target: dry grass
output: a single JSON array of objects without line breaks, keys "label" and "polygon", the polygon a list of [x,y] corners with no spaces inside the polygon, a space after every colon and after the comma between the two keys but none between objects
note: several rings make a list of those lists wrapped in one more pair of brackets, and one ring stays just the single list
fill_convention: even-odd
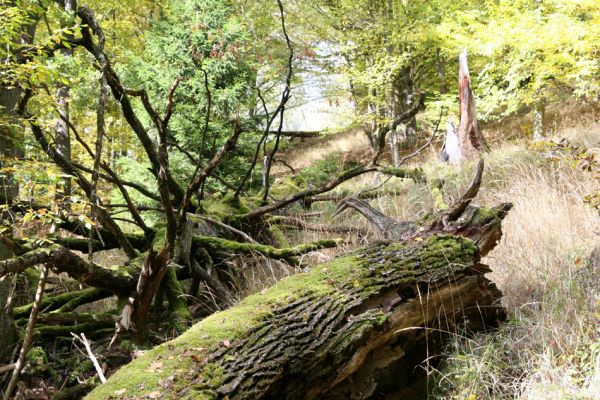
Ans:
[{"label": "dry grass", "polygon": [[[569,159],[550,160],[523,140],[499,145],[486,156],[486,170],[481,191],[475,203],[492,206],[502,202],[512,202],[515,206],[503,224],[504,236],[498,246],[485,260],[492,268],[491,278],[503,290],[505,303],[511,315],[510,321],[494,333],[469,338],[457,334],[449,353],[446,368],[436,374],[439,386],[434,391],[438,398],[471,399],[600,399],[600,290],[598,265],[593,269],[586,260],[592,249],[600,244],[600,215],[583,202],[583,197],[599,185],[593,174],[575,169]],[[370,201],[371,205],[401,220],[413,220],[421,214],[433,211],[434,204],[429,187],[393,178],[380,188],[381,197]],[[436,177],[443,179],[446,199],[449,204],[461,194],[471,177],[471,165],[459,169],[440,164],[432,151],[422,165],[429,178]],[[600,126],[588,117],[577,126],[556,125],[555,138],[564,137],[600,154]],[[363,229],[365,224],[359,215],[345,215],[331,220],[333,205],[318,205],[324,213],[321,222],[352,224]],[[338,188],[353,193],[379,185],[381,177],[365,175]],[[296,161],[307,164],[327,153],[317,149],[313,154],[303,150]],[[303,239],[317,239],[325,234],[307,233]],[[335,255],[330,251],[323,258]],[[355,239],[350,246],[360,243]],[[340,142],[350,141],[346,136]]]},{"label": "dry grass", "polygon": [[[308,140],[304,143],[293,145],[289,152],[284,152],[281,157],[296,169],[301,170],[311,165],[317,160],[323,159],[334,153],[347,154],[354,156],[358,153],[368,151],[369,144],[367,139],[360,129],[353,129],[346,132],[338,133],[325,136],[316,140]],[[274,166],[274,174],[286,173],[290,172],[286,168],[278,164]]]},{"label": "dry grass", "polygon": [[[494,269],[491,277],[504,292],[504,299],[513,319],[494,333],[469,339],[457,336],[446,368],[440,375],[440,398],[500,399],[505,398],[536,399],[600,399],[600,286],[598,282],[598,268],[592,268],[585,259],[599,242],[600,218],[595,211],[583,203],[583,198],[597,183],[591,174],[575,170],[567,160],[554,162],[545,161],[523,145],[510,145],[492,153],[488,160],[487,181],[477,201],[489,205],[505,201],[513,202],[514,207],[503,225],[504,238],[485,261]],[[586,139],[594,139],[588,145],[598,146],[599,132],[596,125],[595,131],[585,130]],[[569,133],[581,133],[580,129]]]}]

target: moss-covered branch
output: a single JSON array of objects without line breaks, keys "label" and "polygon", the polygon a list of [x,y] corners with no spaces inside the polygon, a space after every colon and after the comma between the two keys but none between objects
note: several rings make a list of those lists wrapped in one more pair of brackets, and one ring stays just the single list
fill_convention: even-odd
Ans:
[{"label": "moss-covered branch", "polygon": [[[112,312],[92,313],[85,313],[66,312],[62,313],[46,313],[38,315],[37,322],[42,325],[78,325],[86,323],[104,322],[109,325],[114,325],[116,314]],[[16,321],[16,325],[23,325],[27,322],[24,318]]]},{"label": "moss-covered branch", "polygon": [[[53,311],[60,312],[66,312],[74,310],[77,306],[106,298],[112,295],[111,292],[95,288],[88,288],[78,291],[69,292],[54,296],[46,296],[42,299],[40,307],[44,312],[49,312]],[[32,307],[32,303],[13,308],[13,318],[22,318],[28,316]]]},{"label": "moss-covered branch", "polygon": [[344,241],[340,239],[326,239],[313,242],[285,248],[277,248],[272,246],[261,244],[237,242],[215,237],[203,236],[194,236],[193,241],[193,245],[197,248],[202,247],[206,248],[209,252],[225,252],[231,254],[243,254],[258,253],[270,258],[284,260],[289,260],[295,257],[314,251],[322,249],[336,247]]},{"label": "moss-covered branch", "polygon": [[20,256],[0,262],[0,277],[4,276],[10,273],[19,273],[30,267],[40,264],[47,264],[59,272],[65,272],[71,277],[85,284],[116,293],[122,293],[127,294],[134,288],[136,283],[135,274],[135,264],[130,264],[124,267],[107,268],[86,260],[77,255],[66,248],[58,245],[48,245],[50,246],[30,251]]}]

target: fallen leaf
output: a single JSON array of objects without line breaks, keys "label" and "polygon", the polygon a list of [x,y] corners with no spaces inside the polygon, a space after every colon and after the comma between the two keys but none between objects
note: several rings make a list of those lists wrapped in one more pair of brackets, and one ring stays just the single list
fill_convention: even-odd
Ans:
[{"label": "fallen leaf", "polygon": [[192,354],[191,357],[194,362],[199,363],[203,363],[204,361],[204,357],[194,354]]},{"label": "fallen leaf", "polygon": [[160,397],[161,393],[160,391],[153,391],[145,396],[151,399],[158,399]]},{"label": "fallen leaf", "polygon": [[153,372],[151,373],[159,372],[163,365],[163,362],[155,362],[150,365],[150,367],[145,371],[148,372]]},{"label": "fallen leaf", "polygon": [[126,391],[125,387],[124,389],[117,390],[113,392],[113,394],[118,396],[124,394]]}]

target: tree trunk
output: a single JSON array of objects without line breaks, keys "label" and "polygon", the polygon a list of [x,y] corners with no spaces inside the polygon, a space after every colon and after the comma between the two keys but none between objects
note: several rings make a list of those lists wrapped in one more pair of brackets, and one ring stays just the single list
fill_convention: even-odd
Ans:
[{"label": "tree trunk", "polygon": [[438,48],[436,52],[437,73],[439,81],[439,90],[440,94],[447,94],[448,90],[446,79],[446,62],[439,48]]},{"label": "tree trunk", "polygon": [[[69,87],[66,85],[61,85],[57,91],[57,107],[59,112],[63,117],[58,119],[55,126],[55,137],[56,149],[63,157],[69,161],[71,160],[70,132],[67,122],[61,118],[69,119]],[[56,199],[59,209],[64,210],[68,209],[68,204],[71,191],[71,178],[64,176],[56,186]],[[71,50],[63,50],[67,51],[71,52]]]},{"label": "tree trunk", "polygon": [[545,113],[545,105],[543,101],[539,101],[541,102],[536,103],[533,112],[533,136],[534,140],[543,140],[545,137],[544,121]]},{"label": "tree trunk", "polygon": [[[21,89],[8,87],[0,84],[0,205],[11,205],[14,199],[18,197],[19,189],[18,183],[14,180],[10,172],[6,172],[3,168],[12,167],[10,159],[22,157],[23,153],[18,136],[17,119],[15,108],[22,93]],[[6,307],[9,303],[11,280],[7,277],[0,279],[0,333],[0,363],[6,361],[15,343],[16,337],[14,324],[9,311]],[[37,23],[34,21],[29,24],[23,26],[20,34],[19,41],[24,44],[32,44]],[[8,231],[3,233],[10,237],[12,233],[11,221],[7,210],[3,210],[0,216],[0,225],[8,224]],[[5,246],[0,244],[0,260],[8,259],[13,255]]]},{"label": "tree trunk", "polygon": [[[226,399],[374,399],[392,393],[398,398],[426,398],[426,374],[420,366],[436,362],[435,356],[449,335],[442,332],[455,332],[457,328],[478,331],[497,324],[504,317],[504,310],[498,303],[502,293],[482,275],[490,269],[479,261],[495,244],[501,234],[500,223],[508,207],[482,210],[461,201],[459,209],[454,206],[446,218],[459,211],[465,211],[442,229],[440,224],[433,224],[406,239],[379,242],[285,279],[272,287],[247,298],[231,309],[212,315],[194,326],[183,335],[150,351],[119,371],[89,395],[87,399],[112,399],[139,398],[158,392],[162,398]],[[438,234],[443,231],[455,234]]]},{"label": "tree trunk", "polygon": [[467,55],[466,51],[460,54],[459,61],[459,116],[458,137],[463,157],[467,158],[471,158],[476,154],[484,149],[484,143],[482,135],[479,128],[476,112],[474,96],[471,87],[470,73],[468,68]]},{"label": "tree trunk", "polygon": [[[8,364],[16,341],[16,332],[14,322],[11,316],[11,310],[9,306],[9,300],[12,283],[11,277],[4,277],[4,279],[0,279],[0,332],[3,332],[0,336],[0,364]],[[3,244],[0,244],[0,260],[7,259],[13,256],[11,253]]]},{"label": "tree trunk", "polygon": [[[70,89],[68,85],[64,84],[60,84],[57,90],[56,96],[57,100],[57,109],[61,116],[56,122],[55,131],[55,141],[57,150],[66,160],[71,161],[71,151],[70,130],[67,122],[70,117],[69,113],[70,93]],[[60,209],[65,210],[69,209],[69,203],[72,187],[72,183],[70,178],[65,176],[61,180],[56,187],[56,197],[57,203]],[[76,0],[64,0],[64,8],[67,13],[73,14],[77,8]],[[66,60],[73,54],[73,49],[62,49],[61,53]]]},{"label": "tree trunk", "polygon": [[459,78],[458,82],[459,94],[459,124],[456,130],[451,121],[448,121],[446,139],[441,154],[441,160],[452,163],[458,163],[463,159],[471,159],[486,148],[487,146],[479,128],[475,105],[475,101],[471,87],[471,83],[467,60],[467,54],[465,50],[459,57]]},{"label": "tree trunk", "polygon": [[[20,91],[16,89],[0,88],[0,110],[3,123],[0,123],[0,201],[1,205],[10,205],[14,198],[18,196],[18,186],[10,173],[4,171],[4,168],[12,166],[3,160],[18,156],[20,151],[16,145],[17,141],[15,133],[11,126],[14,122],[13,117],[14,113],[13,110],[18,100]],[[8,363],[14,346],[16,342],[16,334],[13,320],[10,315],[11,310],[8,309],[11,281],[10,277],[4,277],[4,279],[0,279],[0,333],[0,364],[4,363]],[[13,255],[7,247],[0,243],[0,260],[10,259]],[[10,217],[7,211],[3,210],[0,216],[0,221],[2,226],[10,224]],[[10,236],[10,226],[5,226],[9,230],[6,234]]]},{"label": "tree trunk", "polygon": [[[413,98],[415,86],[412,77],[411,66],[401,69],[396,78],[392,90],[392,95],[390,107],[391,119],[394,120],[413,107],[413,102],[417,100]],[[416,117],[412,116],[407,122],[399,125],[396,130],[397,142],[396,146],[403,148],[411,148],[416,142],[417,128]]]},{"label": "tree trunk", "polygon": [[390,132],[390,144],[392,159],[392,163],[394,167],[399,167],[400,163],[400,155],[399,146],[402,139],[400,133],[398,129],[401,131],[407,128],[402,124],[397,129]]}]

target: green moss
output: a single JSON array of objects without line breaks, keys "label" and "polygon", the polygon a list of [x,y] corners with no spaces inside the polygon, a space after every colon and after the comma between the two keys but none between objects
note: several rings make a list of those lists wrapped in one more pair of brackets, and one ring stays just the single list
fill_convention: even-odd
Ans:
[{"label": "green moss", "polygon": [[202,207],[207,214],[217,218],[217,219],[224,220],[232,216],[238,215],[242,215],[251,211],[251,209],[256,208],[258,200],[251,197],[236,197],[232,194],[229,194],[221,198],[215,199],[216,198],[207,199],[202,202]]},{"label": "green moss", "polygon": [[276,198],[284,198],[294,194],[304,189],[298,185],[291,176],[286,176],[282,179],[279,179],[271,186],[270,190],[270,194]]},{"label": "green moss", "polygon": [[130,352],[133,348],[132,342],[129,340],[122,340],[120,343],[120,348],[127,352]]},{"label": "green moss", "polygon": [[185,299],[185,295],[177,278],[175,270],[169,267],[162,282],[163,288],[169,302],[170,323],[173,328],[180,332],[181,332],[186,328],[188,323],[191,319],[191,315]]},{"label": "green moss", "polygon": [[421,182],[425,180],[425,175],[422,169],[414,168],[401,168],[389,167],[385,167],[380,170],[383,174],[395,176],[400,178],[404,178],[411,179],[417,182]]},{"label": "green moss", "polygon": [[471,220],[471,224],[476,225],[482,225],[490,222],[497,218],[497,213],[493,209],[483,208],[483,207],[477,209]]},{"label": "green moss", "polygon": [[37,370],[39,371],[48,364],[48,359],[46,353],[44,349],[40,347],[34,347],[29,350],[27,357],[27,362],[29,366],[28,369],[31,374],[35,375]]},{"label": "green moss", "polygon": [[[157,230],[153,240],[152,243],[152,248],[157,251],[161,250],[166,246],[167,242],[167,230],[165,226],[160,226]],[[142,256],[145,258],[145,255]]]},{"label": "green moss", "polygon": [[279,226],[274,224],[269,226],[268,230],[270,233],[274,241],[278,246],[283,247],[281,246],[286,247],[290,245],[290,244],[287,238]]},{"label": "green moss", "polygon": [[212,251],[223,251],[231,253],[238,253],[246,254],[254,252],[260,253],[268,257],[282,259],[287,259],[320,249],[335,247],[343,241],[339,239],[325,239],[292,247],[284,248],[277,248],[272,246],[260,244],[232,241],[216,237],[208,236],[195,236],[193,240],[194,244],[198,247],[203,247]]},{"label": "green moss", "polygon": [[[66,308],[62,311],[70,311],[66,305],[71,304],[71,305],[83,299],[84,300],[97,299],[105,297],[105,292],[99,289],[93,288],[88,288],[80,291],[69,292],[55,296],[45,296],[40,303],[40,309],[47,310],[55,310],[64,307]],[[15,319],[27,317],[31,311],[33,303],[31,303],[26,305],[13,308],[13,316]]]}]

